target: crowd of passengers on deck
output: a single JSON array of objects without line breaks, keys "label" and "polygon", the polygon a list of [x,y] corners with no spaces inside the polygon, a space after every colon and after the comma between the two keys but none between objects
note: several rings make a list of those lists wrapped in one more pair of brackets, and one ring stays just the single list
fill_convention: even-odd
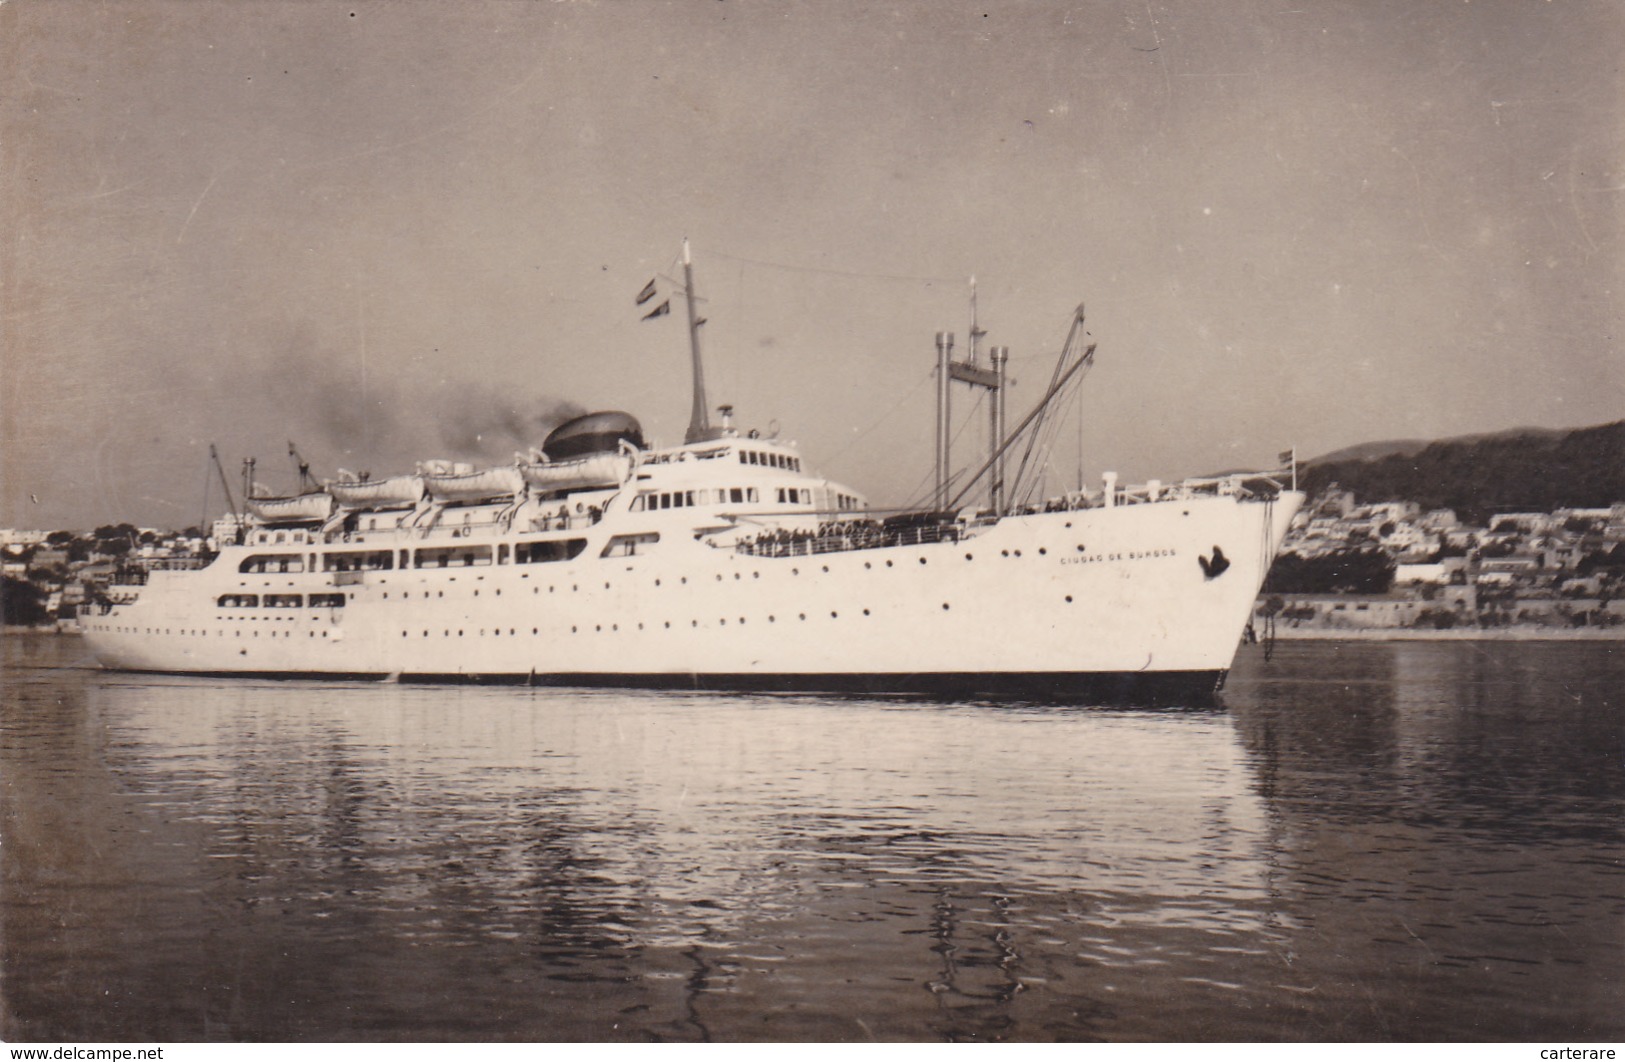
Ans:
[{"label": "crowd of passengers on deck", "polygon": [[755,556],[776,557],[846,551],[958,540],[959,527],[951,521],[889,527],[875,520],[864,519],[823,523],[814,531],[780,528],[768,530],[738,544],[738,551]]}]

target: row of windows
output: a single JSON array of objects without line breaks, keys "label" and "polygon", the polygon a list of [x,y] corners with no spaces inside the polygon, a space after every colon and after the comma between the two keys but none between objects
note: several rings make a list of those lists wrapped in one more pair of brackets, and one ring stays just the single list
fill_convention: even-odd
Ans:
[{"label": "row of windows", "polygon": [[[303,594],[257,594],[233,594],[221,595],[217,600],[217,608],[295,608],[304,607],[307,600]],[[308,596],[308,607],[317,608],[344,607],[345,595],[341,593],[313,593]]]},{"label": "row of windows", "polygon": [[630,508],[633,512],[650,511],[715,504],[759,502],[757,487],[736,488],[703,488],[683,491],[643,492],[633,499]]},{"label": "row of windows", "polygon": [[[514,548],[514,564],[524,564],[573,559],[582,552],[586,543],[584,539],[570,539],[517,544]],[[658,542],[660,537],[657,532],[614,536],[601,553],[605,557],[625,557],[637,555]],[[244,607],[258,607],[259,595],[241,594],[221,597],[221,607],[228,607],[228,601],[238,601]],[[273,598],[291,598],[296,604],[299,594],[277,595],[265,595],[268,607],[278,607],[269,603]],[[1001,551],[1002,556],[1021,557],[1021,549]],[[499,555],[506,564],[508,545],[499,546]],[[793,577],[801,574],[800,567],[793,567],[788,571]],[[342,595],[311,595],[312,602],[321,597],[342,597]],[[887,569],[894,567],[892,559],[885,559],[882,564]],[[688,585],[688,576],[679,576],[679,585]],[[761,578],[760,569],[750,572],[753,579]],[[742,580],[742,572],[734,571],[733,580]],[[717,572],[714,577],[718,581],[724,581],[725,575]],[[655,577],[653,586],[662,586],[662,578]],[[965,553],[965,561],[974,560],[974,553]],[[827,563],[819,570],[828,574],[831,569]],[[918,564],[928,564],[928,558],[918,557]],[[874,566],[866,560],[862,565],[867,570]],[[571,584],[570,591],[579,591],[579,585]],[[1044,555],[1048,551],[1041,546],[1037,552]],[[480,547],[487,550],[485,563],[489,563],[488,547]],[[604,589],[611,589],[611,583],[605,582]],[[422,594],[426,598],[431,596],[426,589]],[[436,596],[443,597],[445,591],[438,591]],[[554,592],[556,588],[549,585],[548,592]],[[496,589],[494,593],[499,597],[502,590]],[[533,588],[533,593],[540,593],[539,588]],[[477,588],[472,595],[479,596]]]},{"label": "row of windows", "polygon": [[[176,633],[172,629],[148,628],[129,626],[103,625],[99,629],[123,633],[154,635],[172,635]],[[183,629],[177,633],[181,636],[206,637],[212,632],[205,630],[192,629]],[[280,636],[284,638],[292,637],[295,631],[267,631],[266,636],[273,638]],[[251,630],[248,635],[253,638],[259,638],[262,633],[258,630]],[[224,637],[226,631],[217,629],[211,633],[218,637]],[[234,630],[232,635],[237,638],[243,637],[243,630]],[[329,637],[329,632],[323,628],[320,632],[320,637],[325,638]],[[308,632],[310,639],[319,636],[315,629]]]},{"label": "row of windows", "polygon": [[779,468],[788,471],[797,472],[801,471],[801,462],[799,458],[777,453],[741,449],[739,453],[741,464],[756,465]]},{"label": "row of windows", "polygon": [[[546,563],[573,559],[584,551],[586,539],[572,539],[518,543],[513,548],[513,564]],[[419,559],[425,554],[434,554],[435,565],[420,562],[417,566],[455,567],[489,565],[492,553],[489,546],[418,550]],[[614,536],[601,552],[602,557],[628,557],[638,555],[660,541],[660,535],[654,532]],[[260,607],[258,594],[225,595],[220,600],[221,607]],[[266,594],[264,607],[298,607],[300,594]],[[335,598],[342,605],[342,595],[312,594],[310,599],[313,606],[322,598]],[[500,563],[507,563],[509,546],[503,543],[497,550]],[[1001,549],[1000,556],[1020,558],[1023,550]],[[893,560],[887,558],[881,562],[884,568],[893,568]],[[788,571],[793,577],[801,574],[800,567],[793,567]],[[975,554],[968,552],[963,555],[966,561],[973,561]],[[873,562],[864,560],[863,569],[873,569]],[[927,565],[928,557],[917,557],[918,564]],[[1044,546],[1035,551],[1041,556],[1049,552]],[[761,571],[751,571],[752,579],[761,578]],[[684,585],[690,581],[683,575],[677,582]],[[742,579],[742,572],[733,572],[734,580]],[[720,582],[726,577],[718,572],[714,578]],[[829,573],[831,568],[826,564],[821,567],[822,572]],[[658,576],[653,582],[656,587],[663,584]],[[1080,543],[1076,549],[1081,553],[1087,548]]]},{"label": "row of windows", "polygon": [[[489,544],[466,544],[454,546],[399,550],[398,562],[401,569],[489,566],[492,562],[494,552]],[[309,568],[314,571],[319,556],[322,570],[328,572],[385,571],[396,568],[396,551],[386,550],[332,552],[309,557]],[[522,543],[513,546],[513,563],[520,564],[568,560],[578,556],[585,549],[586,539],[572,539]],[[301,573],[307,570],[306,557],[300,554],[255,554],[239,563],[239,572],[250,574]],[[498,563],[508,564],[509,545],[505,543],[499,546],[495,555]]]}]

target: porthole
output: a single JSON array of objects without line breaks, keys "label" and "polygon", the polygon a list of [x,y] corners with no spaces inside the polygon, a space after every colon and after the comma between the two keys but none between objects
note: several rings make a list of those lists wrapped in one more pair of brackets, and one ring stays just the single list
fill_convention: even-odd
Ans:
[{"label": "porthole", "polygon": [[1041,546],[1038,551],[1040,556],[1047,555],[1047,548]]},{"label": "porthole", "polygon": [[964,558],[968,561],[973,561],[973,553],[966,553]]},{"label": "porthole", "polygon": [[1068,603],[1072,603],[1074,598],[1070,595],[1067,595],[1064,600]]},{"label": "porthole", "polygon": [[806,613],[799,613],[798,616],[799,619],[804,621],[806,618]]},{"label": "porthole", "polygon": [[923,557],[919,557],[919,562],[922,566],[927,564],[927,558]]},{"label": "porthole", "polygon": [[870,611],[867,607],[862,610],[862,614],[865,616],[870,616]]},{"label": "porthole", "polygon": [[946,611],[950,609],[949,603],[945,602],[942,605],[942,610]]}]

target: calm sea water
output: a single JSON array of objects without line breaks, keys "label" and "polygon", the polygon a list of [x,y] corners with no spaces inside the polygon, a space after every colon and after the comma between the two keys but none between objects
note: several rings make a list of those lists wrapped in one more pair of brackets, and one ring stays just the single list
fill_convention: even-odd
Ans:
[{"label": "calm sea water", "polygon": [[0,791],[3,795],[3,1037],[13,1040],[510,1039],[670,1040],[1621,1039],[1625,1027],[1625,648],[1593,644],[1286,644],[1270,663],[1246,649],[1219,710],[1142,711],[794,697],[210,680],[108,674],[86,669],[74,638],[7,637]]}]

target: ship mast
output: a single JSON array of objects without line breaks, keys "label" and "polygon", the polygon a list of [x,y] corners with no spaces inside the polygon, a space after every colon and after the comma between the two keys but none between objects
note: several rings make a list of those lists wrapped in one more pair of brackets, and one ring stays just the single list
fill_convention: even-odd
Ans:
[{"label": "ship mast", "polygon": [[242,515],[232,495],[230,486],[224,469],[218,454],[217,447],[211,443],[209,449],[210,458],[219,477],[229,510],[233,516],[240,520]]},{"label": "ship mast", "polygon": [[688,239],[684,238],[682,252],[685,296],[691,349],[693,388],[691,420],[685,436],[685,443],[694,443],[716,438],[716,434],[709,421],[708,407],[699,337],[699,328],[704,322],[697,314],[691,255]]}]

